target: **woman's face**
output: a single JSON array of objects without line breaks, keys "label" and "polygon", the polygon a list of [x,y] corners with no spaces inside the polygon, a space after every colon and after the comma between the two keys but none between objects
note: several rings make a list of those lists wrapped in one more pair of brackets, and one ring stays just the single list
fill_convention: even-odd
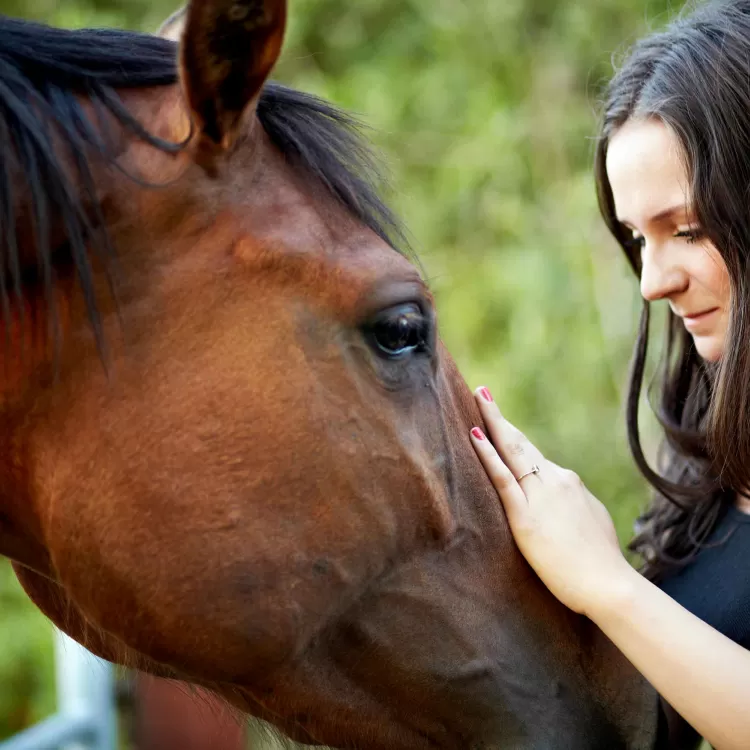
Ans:
[{"label": "woman's face", "polygon": [[688,179],[679,141],[672,131],[659,120],[629,120],[611,139],[607,156],[606,167],[613,194],[617,219],[632,232],[634,241],[640,249],[642,268],[640,287],[642,296],[649,301],[665,299],[693,338],[698,354],[707,361],[716,362],[724,351],[730,308],[730,288],[727,268],[717,249],[705,238],[692,213]]}]

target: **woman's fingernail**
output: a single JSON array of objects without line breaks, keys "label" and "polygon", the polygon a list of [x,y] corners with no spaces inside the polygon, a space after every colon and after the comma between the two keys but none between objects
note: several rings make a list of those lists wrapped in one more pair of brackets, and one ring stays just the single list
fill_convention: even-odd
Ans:
[{"label": "woman's fingernail", "polygon": [[471,431],[471,433],[476,439],[481,441],[486,439],[484,434],[480,428],[476,427],[474,427]]},{"label": "woman's fingernail", "polygon": [[494,402],[491,394],[488,388],[484,387],[480,387],[480,393],[483,399],[488,402],[490,403]]}]

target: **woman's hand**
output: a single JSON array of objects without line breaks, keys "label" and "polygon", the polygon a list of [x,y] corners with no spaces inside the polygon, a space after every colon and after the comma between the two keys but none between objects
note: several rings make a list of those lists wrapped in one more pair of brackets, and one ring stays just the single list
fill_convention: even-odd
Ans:
[{"label": "woman's hand", "polygon": [[545,584],[560,601],[577,612],[584,614],[614,587],[620,575],[633,572],[621,552],[612,520],[602,503],[589,492],[575,473],[564,469],[544,458],[538,449],[503,417],[487,388],[478,388],[475,395],[492,442],[476,427],[471,432],[472,442],[483,465],[500,496],[513,534],[521,552]]}]

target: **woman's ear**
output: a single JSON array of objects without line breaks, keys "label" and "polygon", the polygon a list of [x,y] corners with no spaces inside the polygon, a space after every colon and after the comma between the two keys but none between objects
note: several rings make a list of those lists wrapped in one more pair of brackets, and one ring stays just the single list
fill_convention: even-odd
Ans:
[{"label": "woman's ear", "polygon": [[186,10],[180,48],[180,75],[185,97],[192,110],[196,125],[202,136],[225,150],[231,148],[241,128],[246,113],[255,110],[260,92],[281,52],[286,19],[286,0],[191,0]]}]

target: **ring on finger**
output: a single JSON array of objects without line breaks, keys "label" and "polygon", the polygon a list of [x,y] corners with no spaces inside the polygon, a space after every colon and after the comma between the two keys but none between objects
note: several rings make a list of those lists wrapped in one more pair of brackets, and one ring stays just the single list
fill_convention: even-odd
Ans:
[{"label": "ring on finger", "polygon": [[533,464],[530,469],[516,478],[517,483],[518,482],[525,477],[530,475],[539,473],[540,469],[538,465]]}]

